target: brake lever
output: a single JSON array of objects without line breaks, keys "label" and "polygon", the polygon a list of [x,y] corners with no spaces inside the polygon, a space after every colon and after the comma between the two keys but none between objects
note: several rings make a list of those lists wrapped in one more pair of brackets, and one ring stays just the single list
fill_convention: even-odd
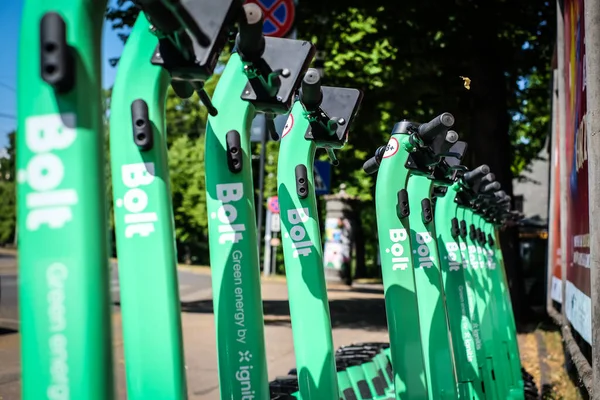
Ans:
[{"label": "brake lever", "polygon": [[333,149],[332,148],[328,148],[327,151],[328,156],[330,160],[330,163],[335,166],[339,165],[339,161],[336,156]]}]

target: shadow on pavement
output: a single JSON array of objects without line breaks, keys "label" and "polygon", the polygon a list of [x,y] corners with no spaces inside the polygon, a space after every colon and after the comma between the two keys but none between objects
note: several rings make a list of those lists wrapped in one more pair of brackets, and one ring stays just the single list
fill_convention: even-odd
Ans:
[{"label": "shadow on pavement", "polygon": [[379,294],[383,295],[384,291],[383,286],[379,287],[362,287],[364,286],[358,287],[354,286],[351,288],[342,288],[328,287],[328,292],[349,292],[371,294]]},{"label": "shadow on pavement", "polygon": [[[330,311],[333,328],[363,329],[370,331],[386,330],[387,326],[386,317],[383,299],[335,299],[329,301]],[[266,325],[279,325],[290,326],[289,314],[290,315],[288,300],[265,300],[263,304]],[[192,313],[213,313],[213,305],[212,300],[203,300],[201,301],[182,303],[182,311]],[[273,317],[286,317],[284,318],[271,318]]]}]

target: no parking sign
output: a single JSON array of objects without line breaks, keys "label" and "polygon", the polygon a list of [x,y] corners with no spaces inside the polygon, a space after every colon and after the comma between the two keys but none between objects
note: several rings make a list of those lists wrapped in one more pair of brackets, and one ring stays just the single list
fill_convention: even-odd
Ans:
[{"label": "no parking sign", "polygon": [[278,201],[278,197],[276,196],[271,196],[273,197],[269,197],[267,201],[267,206],[269,210],[270,211],[275,214],[278,214],[280,211],[279,203]]},{"label": "no parking sign", "polygon": [[267,36],[278,37],[286,37],[293,28],[295,16],[295,4],[294,0],[246,0],[246,3],[253,3],[258,5],[263,12],[264,16],[263,34]]}]

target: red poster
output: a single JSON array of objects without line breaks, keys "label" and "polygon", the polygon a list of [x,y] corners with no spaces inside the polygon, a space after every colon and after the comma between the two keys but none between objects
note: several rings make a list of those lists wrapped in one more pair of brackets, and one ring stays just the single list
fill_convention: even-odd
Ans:
[{"label": "red poster", "polygon": [[575,329],[587,342],[591,344],[591,311],[590,288],[589,242],[588,178],[587,173],[587,151],[585,121],[586,111],[585,58],[585,46],[583,0],[566,0],[564,8],[565,66],[566,116],[565,149],[567,158],[566,170],[568,179],[568,190],[567,247],[564,252],[567,264],[567,279],[564,305],[567,317]]},{"label": "red poster", "polygon": [[[556,134],[553,138],[552,151],[551,159],[553,188],[551,195],[553,200],[552,207],[549,211],[550,219],[549,233],[552,240],[549,244],[551,250],[549,262],[549,266],[552,270],[551,285],[551,291],[550,295],[553,300],[562,304],[561,243],[560,212],[561,207],[560,194],[560,156],[559,152],[561,148],[560,135]],[[556,132],[559,132],[559,126],[558,113],[554,113],[557,117],[554,122]]]}]

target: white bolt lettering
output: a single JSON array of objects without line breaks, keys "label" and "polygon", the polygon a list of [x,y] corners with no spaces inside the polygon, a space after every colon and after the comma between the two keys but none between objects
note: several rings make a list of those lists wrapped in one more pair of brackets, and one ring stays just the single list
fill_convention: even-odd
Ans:
[{"label": "white bolt lettering", "polygon": [[51,115],[31,117],[26,120],[25,127],[25,139],[27,148],[34,154],[24,169],[18,171],[18,184],[27,183],[33,191],[26,196],[26,206],[27,210],[26,225],[27,230],[34,231],[45,225],[51,229],[60,229],[68,222],[72,220],[72,207],[78,203],[78,195],[74,189],[57,189],[62,183],[65,176],[65,169],[61,158],[52,151],[66,150],[73,144],[77,137],[75,126],[76,119],[74,114],[53,114]]},{"label": "white bolt lettering", "polygon": [[416,240],[419,245],[417,249],[417,253],[419,254],[419,268],[431,268],[433,265],[433,259],[430,255],[430,252],[428,244],[433,240],[429,232],[416,233]]},{"label": "white bolt lettering", "polygon": [[155,212],[144,212],[148,206],[148,195],[141,187],[151,185],[154,180],[155,168],[154,163],[135,163],[121,166],[121,179],[123,183],[128,189],[123,198],[116,201],[117,207],[124,207],[128,213],[124,215],[125,231],[125,237],[130,238],[136,235],[143,237],[148,237],[151,233],[155,231],[155,223],[157,220],[157,216]]},{"label": "white bolt lettering", "polygon": [[312,253],[313,242],[310,240],[302,240],[306,238],[306,231],[303,224],[308,221],[310,217],[308,208],[302,208],[300,209],[296,209],[288,210],[287,215],[289,222],[293,225],[289,232],[289,235],[293,242],[292,247],[294,250],[293,257],[297,258],[301,255],[305,257]]},{"label": "white bolt lettering", "polygon": [[393,256],[392,261],[392,270],[400,269],[401,270],[406,270],[409,266],[409,258],[404,256],[404,247],[402,242],[406,241],[408,238],[407,230],[403,229],[389,229],[389,236],[392,243],[390,249],[387,249],[386,252],[391,252]]},{"label": "white bolt lettering", "polygon": [[238,217],[238,211],[235,205],[230,203],[238,202],[243,198],[244,192],[243,183],[233,183],[229,184],[222,184],[216,185],[217,199],[223,203],[218,209],[216,214],[220,223],[218,230],[220,234],[219,239],[219,244],[232,243],[237,243],[243,239],[243,233],[246,229],[245,224],[234,224]]}]

